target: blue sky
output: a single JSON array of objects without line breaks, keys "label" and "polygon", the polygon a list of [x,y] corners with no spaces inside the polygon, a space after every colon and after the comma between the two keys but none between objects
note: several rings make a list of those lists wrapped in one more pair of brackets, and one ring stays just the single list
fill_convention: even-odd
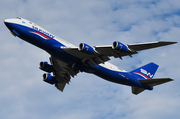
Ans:
[{"label": "blue sky", "polygon": [[74,119],[118,119],[157,119],[161,118],[166,119],[173,118],[175,119],[180,117],[180,96],[179,87],[180,81],[179,77],[180,67],[180,57],[179,53],[180,49],[179,44],[140,52],[132,58],[124,56],[123,60],[111,58],[110,62],[125,70],[130,71],[138,67],[146,64],[150,62],[154,62],[160,66],[154,78],[170,77],[175,80],[166,84],[155,87],[153,91],[145,91],[137,96],[132,94],[130,87],[125,86],[109,82],[90,74],[80,73],[76,77],[71,79],[70,85],[67,85],[63,93],[59,92],[56,88],[42,81],[42,71],[38,69],[39,61],[48,61],[50,56],[46,52],[11,35],[3,23],[4,19],[13,18],[19,16],[34,22],[61,38],[77,46],[82,42],[92,45],[110,45],[115,41],[119,41],[127,44],[144,42],[161,41],[174,41],[179,42],[180,34],[180,0],[90,0],[76,0],[72,1],[68,0],[40,0],[36,1],[24,0],[1,0],[0,9],[0,42],[1,40],[0,49],[0,76],[0,118],[5,119],[10,119],[15,118],[22,119],[26,118],[39,119],[49,118]]}]

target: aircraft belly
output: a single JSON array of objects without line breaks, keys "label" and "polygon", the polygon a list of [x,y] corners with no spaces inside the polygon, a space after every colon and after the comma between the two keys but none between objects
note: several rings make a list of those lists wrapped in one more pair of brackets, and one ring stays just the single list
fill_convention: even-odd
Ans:
[{"label": "aircraft belly", "polygon": [[127,72],[123,72],[115,71],[108,69],[98,65],[98,66],[91,67],[93,68],[91,69],[93,74],[106,80],[112,82],[125,85],[130,86],[142,87],[141,86],[141,85],[137,79],[133,76]]},{"label": "aircraft belly", "polygon": [[95,66],[94,68],[93,66],[94,72],[91,72],[97,76],[102,78],[108,81],[121,84],[127,84],[128,80],[120,75],[119,74],[117,71],[113,71],[108,69],[106,69],[100,66]]},{"label": "aircraft belly", "polygon": [[18,17],[16,18],[3,20],[5,24],[13,35],[18,37],[29,43],[34,45],[46,51],[51,55],[50,59],[51,65],[46,62],[40,62],[40,69],[49,73],[53,73],[53,77],[49,74],[43,75],[43,80],[48,83],[53,84],[62,92],[67,82],[68,85],[72,76],[73,78],[79,71],[84,72],[91,73],[108,81],[120,84],[127,85],[132,87],[132,93],[137,95],[146,89],[148,90],[152,90],[154,86],[174,80],[170,78],[158,78],[152,79],[158,67],[158,65],[152,62],[148,64],[134,70],[130,72],[127,72],[107,62],[109,61],[111,56],[122,59],[122,57],[127,56],[133,57],[131,55],[138,53],[137,51],[145,50],[158,47],[169,45],[173,44],[178,42],[166,41],[159,41],[146,43],[130,44],[125,44],[115,41],[112,45],[100,46],[91,46],[84,43],[80,43],[79,47],[77,47],[60,38],[59,38],[37,25],[23,18]]}]

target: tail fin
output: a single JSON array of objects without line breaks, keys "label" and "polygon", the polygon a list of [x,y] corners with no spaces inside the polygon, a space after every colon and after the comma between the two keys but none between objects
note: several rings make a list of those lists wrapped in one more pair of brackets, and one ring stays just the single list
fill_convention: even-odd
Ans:
[{"label": "tail fin", "polygon": [[[152,79],[159,66],[156,64],[152,62],[148,64],[141,67],[130,72],[132,74],[136,77],[141,84],[151,87],[165,83],[173,80],[174,79],[166,78],[156,79]],[[144,88],[136,87],[132,86],[132,93],[136,95],[144,91],[145,90]]]},{"label": "tail fin", "polygon": [[136,75],[137,79],[152,79],[156,71],[159,66],[156,64],[152,62],[148,64],[134,70],[129,73],[134,74],[135,77]]}]

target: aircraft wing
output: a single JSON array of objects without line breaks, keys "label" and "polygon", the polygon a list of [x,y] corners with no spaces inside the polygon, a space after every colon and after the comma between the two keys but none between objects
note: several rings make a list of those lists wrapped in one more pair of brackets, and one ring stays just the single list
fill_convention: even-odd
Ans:
[{"label": "aircraft wing", "polygon": [[114,56],[115,58],[117,57],[121,57],[130,55],[138,53],[137,51],[145,50],[158,47],[169,45],[176,43],[178,42],[164,41],[158,41],[156,42],[149,42],[145,43],[131,44],[127,44],[128,48],[129,48],[129,52],[121,53],[113,49],[112,46],[95,46],[95,48],[99,51],[104,53],[109,56]]},{"label": "aircraft wing", "polygon": [[153,42],[145,43],[133,44],[129,44],[128,46],[133,49],[137,51],[139,51],[153,48],[164,46],[174,44],[178,42],[164,41],[159,41],[157,42]]},{"label": "aircraft wing", "polygon": [[55,87],[61,91],[63,92],[64,86],[65,88],[66,83],[69,84],[71,77],[74,77],[79,71],[73,69],[69,66],[63,62],[53,57],[51,57],[50,60],[52,65],[54,69],[53,73],[53,77],[54,75],[57,81],[55,84]]},{"label": "aircraft wing", "polygon": [[[90,54],[80,51],[78,47],[69,48],[65,47],[62,47],[61,49],[70,54],[80,59],[81,59],[82,62],[85,62],[91,66],[94,66],[98,64],[103,63],[111,59],[108,57],[114,56],[112,57],[123,59],[121,58],[125,56],[129,56],[139,53],[136,51],[139,51],[154,48],[173,44],[178,42],[162,41],[158,41],[156,42],[143,43],[133,44],[129,44],[125,45],[121,43],[123,46],[127,47],[127,51],[126,52],[122,52],[118,50],[114,49],[112,45],[102,46],[93,46],[92,49],[94,49],[95,52],[91,54]],[[92,46],[87,46],[90,47]]]}]

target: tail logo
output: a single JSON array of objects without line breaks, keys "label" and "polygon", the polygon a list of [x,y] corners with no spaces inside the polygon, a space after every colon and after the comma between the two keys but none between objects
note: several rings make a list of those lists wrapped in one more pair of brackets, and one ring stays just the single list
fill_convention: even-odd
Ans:
[{"label": "tail logo", "polygon": [[[134,72],[135,74],[137,74],[147,79],[149,79],[153,77],[153,74],[150,73],[150,72],[147,72],[146,70],[143,69],[141,67],[140,72]],[[142,72],[140,73],[140,72]],[[151,77],[149,78],[149,77]]]},{"label": "tail logo", "polygon": [[153,77],[153,73],[152,76],[149,71],[149,73],[145,70],[144,69],[140,69],[141,73],[142,73],[150,77],[151,78]]}]

